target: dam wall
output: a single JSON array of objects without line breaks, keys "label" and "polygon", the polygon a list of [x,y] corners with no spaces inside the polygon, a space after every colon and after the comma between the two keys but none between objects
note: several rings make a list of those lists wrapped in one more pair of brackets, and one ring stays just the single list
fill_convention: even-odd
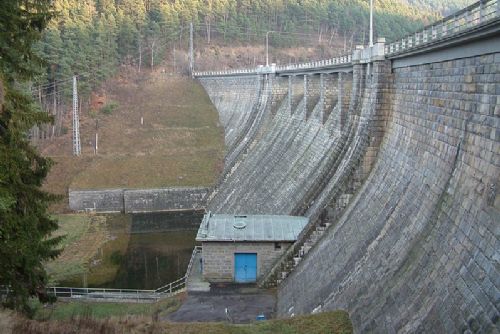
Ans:
[{"label": "dam wall", "polygon": [[493,332],[498,329],[500,294],[499,240],[500,200],[498,193],[500,169],[499,53],[486,55],[395,69],[389,82],[392,87],[391,113],[378,157],[368,178],[342,217],[329,229],[279,287],[278,312],[283,315],[306,313],[316,310],[347,309],[358,332]]},{"label": "dam wall", "polygon": [[247,129],[247,125],[254,116],[257,111],[255,107],[261,94],[262,84],[262,79],[256,75],[254,76],[248,76],[225,78],[223,79],[215,77],[211,78],[205,78],[200,81],[207,92],[212,102],[219,112],[219,120],[225,131],[225,139],[226,147],[231,150],[244,133]]},{"label": "dam wall", "polygon": [[[359,47],[350,55],[328,60],[242,71],[268,82],[266,110],[245,150],[236,157],[207,200],[207,207],[214,212],[242,214],[282,214],[305,215],[310,221],[293,244],[258,283],[262,286],[278,286],[278,316],[285,317],[337,309],[348,310],[356,333],[498,333],[500,314],[500,15],[498,0],[484,0],[389,45],[381,38],[370,48]],[[230,82],[232,72],[200,73],[201,80],[213,79]]]},{"label": "dam wall", "polygon": [[[281,79],[275,80],[275,85],[281,88],[286,85],[290,87],[286,96],[282,98],[274,116],[268,118],[267,123],[261,125],[259,138],[245,156],[240,159],[217,189],[209,201],[208,209],[216,212],[258,214],[289,214],[297,210],[297,207],[310,205],[304,202],[304,195],[315,186],[314,180],[320,181],[328,172],[336,150],[340,150],[340,110],[328,111],[329,118],[324,117],[325,105],[324,101],[320,101],[319,76],[313,78],[286,80]],[[330,86],[328,90],[324,90],[325,97],[330,103],[326,108],[332,108],[338,96],[337,88]],[[314,106],[307,101],[314,101]],[[346,82],[350,75],[346,74]],[[345,93],[351,93],[346,88]],[[348,95],[344,99],[349,100]]]}]

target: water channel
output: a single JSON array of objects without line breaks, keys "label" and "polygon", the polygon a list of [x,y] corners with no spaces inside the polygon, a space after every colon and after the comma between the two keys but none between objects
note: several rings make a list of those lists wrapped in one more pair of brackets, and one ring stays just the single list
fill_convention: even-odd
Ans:
[{"label": "water channel", "polygon": [[70,278],[60,282],[60,286],[85,287],[103,287],[129,289],[155,289],[184,275],[195,244],[195,237],[203,216],[203,212],[173,212],[106,215],[106,222],[109,235],[108,240],[98,251],[90,263],[88,273]]}]

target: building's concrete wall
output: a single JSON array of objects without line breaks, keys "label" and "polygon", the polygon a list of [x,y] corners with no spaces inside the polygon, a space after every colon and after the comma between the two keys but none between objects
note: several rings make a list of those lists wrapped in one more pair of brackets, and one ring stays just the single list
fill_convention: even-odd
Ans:
[{"label": "building's concrete wall", "polygon": [[346,212],[311,250],[279,288],[278,310],[281,315],[307,313],[320,306],[323,310],[348,309],[357,332],[393,333],[398,332],[439,333],[471,332],[498,333],[500,290],[500,267],[499,262],[500,222],[500,108],[499,83],[500,53],[425,65],[396,69],[388,81],[392,90],[388,118],[377,159],[370,155],[368,163],[375,163],[370,175]]},{"label": "building's concrete wall", "polygon": [[69,190],[69,204],[71,210],[78,211],[117,212],[147,212],[177,210],[195,210],[204,208],[206,203],[206,196],[209,190],[209,188],[170,188],[148,189],[138,189],[134,190],[126,189],[81,190]]},{"label": "building's concrete wall", "polygon": [[281,249],[275,249],[275,242],[203,242],[202,247],[203,269],[203,276],[210,282],[234,282],[234,253],[257,253],[257,278],[259,278],[272,267],[274,263],[292,243],[281,242]]}]

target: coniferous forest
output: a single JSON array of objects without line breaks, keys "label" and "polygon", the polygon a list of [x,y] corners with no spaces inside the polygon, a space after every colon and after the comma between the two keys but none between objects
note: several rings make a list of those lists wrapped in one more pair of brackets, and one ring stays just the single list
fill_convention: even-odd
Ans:
[{"label": "coniferous forest", "polygon": [[[83,109],[88,105],[90,93],[101,85],[104,80],[115,74],[119,66],[134,66],[137,70],[153,68],[167,58],[173,58],[174,69],[186,71],[186,53],[189,44],[190,22],[194,26],[195,68],[205,56],[199,54],[200,49],[217,46],[263,46],[268,31],[270,48],[291,48],[305,45],[318,50],[333,50],[335,54],[345,53],[357,44],[368,44],[369,0],[363,0],[152,0],[54,0],[55,16],[49,23],[39,42],[34,45],[35,51],[45,62],[40,69],[40,73],[32,82],[31,89],[45,111],[57,117],[54,126],[37,129],[31,134],[36,140],[59,135],[64,131],[61,121],[61,115],[67,108],[71,94],[71,75],[79,75],[79,88]],[[416,30],[438,18],[440,14],[428,2],[412,4],[404,0],[375,0],[375,36],[381,36],[390,41]],[[278,59],[272,61],[279,63],[301,60]]]},{"label": "coniferous forest", "polygon": [[[145,68],[159,64],[167,52],[171,54],[173,50],[186,50],[189,42],[189,24],[193,22],[195,47],[202,45],[264,45],[266,31],[270,31],[270,45],[274,47],[291,47],[306,44],[331,46],[333,41],[343,41],[344,49],[348,50],[355,44],[366,44],[368,39],[367,23],[369,16],[368,0],[322,0],[318,1],[276,0],[210,0],[206,1],[194,0],[173,1],[159,0],[55,0],[54,5],[56,15],[50,22],[35,50],[46,62],[33,86],[40,100],[46,99],[45,104],[58,104],[56,100],[70,95],[70,85],[64,84],[75,72],[80,76],[79,93],[85,95],[116,71],[119,65],[132,65]],[[416,11],[415,8],[398,1],[378,0],[376,4],[376,35],[394,39],[414,30],[437,18],[437,14],[427,10]]]}]

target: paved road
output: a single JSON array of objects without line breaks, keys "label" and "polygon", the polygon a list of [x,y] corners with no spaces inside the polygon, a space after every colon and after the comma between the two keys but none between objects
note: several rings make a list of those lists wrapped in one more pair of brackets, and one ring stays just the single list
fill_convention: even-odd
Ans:
[{"label": "paved road", "polygon": [[246,323],[254,321],[259,314],[264,314],[267,319],[274,317],[276,301],[274,293],[255,289],[238,289],[229,287],[221,289],[212,289],[212,291],[207,293],[190,293],[181,307],[175,312],[167,316],[165,320],[176,322],[207,322],[228,321],[225,312],[227,307],[233,323]]}]

